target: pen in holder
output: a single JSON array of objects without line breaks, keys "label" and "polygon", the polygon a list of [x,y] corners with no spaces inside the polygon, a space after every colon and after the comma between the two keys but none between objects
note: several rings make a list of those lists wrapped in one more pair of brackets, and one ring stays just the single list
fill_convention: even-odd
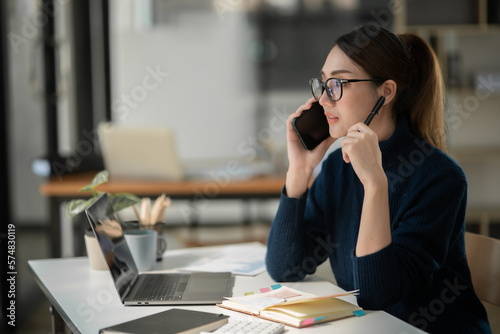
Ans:
[{"label": "pen in holder", "polygon": [[154,205],[151,205],[151,198],[142,198],[140,205],[140,213],[135,206],[131,206],[138,221],[131,221],[125,222],[127,228],[143,230],[145,229],[157,231],[158,237],[156,259],[157,261],[161,261],[163,254],[167,248],[167,241],[163,235],[164,217],[165,212],[171,204],[171,199],[164,194],[163,194],[155,200]]}]

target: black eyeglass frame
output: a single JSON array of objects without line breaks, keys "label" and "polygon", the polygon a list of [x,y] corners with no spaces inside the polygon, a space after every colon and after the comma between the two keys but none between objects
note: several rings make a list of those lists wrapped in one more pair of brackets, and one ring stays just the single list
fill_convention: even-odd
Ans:
[{"label": "black eyeglass frame", "polygon": [[[386,80],[380,79],[347,79],[335,78],[331,77],[333,78],[328,78],[324,83],[318,78],[313,78],[309,80],[309,82],[311,90],[313,96],[318,102],[325,90],[327,91],[327,95],[331,101],[337,102],[338,101],[342,98],[343,94],[343,86],[345,83],[358,82],[368,81],[377,82],[383,82]],[[335,100],[332,95],[332,94],[331,90],[327,87],[327,83],[331,80],[336,80],[341,83],[340,84],[340,94],[339,98]],[[317,98],[312,85],[314,80],[316,80],[320,83],[321,83],[322,88],[322,92],[319,96],[320,98]]]}]

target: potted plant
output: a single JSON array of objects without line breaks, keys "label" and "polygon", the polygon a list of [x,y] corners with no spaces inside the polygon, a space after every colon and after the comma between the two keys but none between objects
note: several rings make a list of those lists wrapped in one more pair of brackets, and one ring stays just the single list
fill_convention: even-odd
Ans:
[{"label": "potted plant", "polygon": [[[69,201],[65,207],[65,214],[73,218],[82,212],[98,199],[98,197],[104,192],[98,191],[95,188],[99,185],[107,182],[109,178],[109,174],[107,170],[103,170],[95,175],[95,176],[90,184],[79,189],[79,192],[91,191],[92,197],[88,199],[76,199]],[[109,194],[110,200],[114,211],[116,212],[139,203],[141,199],[135,195],[128,193],[120,193],[118,194]]]},{"label": "potted plant", "polygon": [[[67,203],[65,207],[65,214],[75,220],[83,219],[83,217],[77,217],[95,202],[103,192],[95,189],[98,186],[108,181],[109,175],[108,170],[103,170],[95,175],[95,176],[90,184],[79,189],[79,192],[83,192],[90,191],[92,196],[88,199],[74,199]],[[85,245],[91,268],[99,270],[103,270],[107,269],[106,263],[93,233],[89,226],[85,231],[84,237]],[[116,212],[139,203],[141,199],[135,195],[128,193],[120,193],[116,194],[108,194],[114,211]]]}]

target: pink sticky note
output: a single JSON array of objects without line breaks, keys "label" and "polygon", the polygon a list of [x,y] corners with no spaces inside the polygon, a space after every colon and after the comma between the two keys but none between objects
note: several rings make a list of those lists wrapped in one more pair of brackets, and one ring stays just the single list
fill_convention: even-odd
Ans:
[{"label": "pink sticky note", "polygon": [[311,324],[315,322],[313,321],[316,319],[312,318],[310,319],[306,319],[303,321],[303,325],[306,326]]},{"label": "pink sticky note", "polygon": [[263,288],[259,290],[261,291],[259,292],[263,293],[267,292],[271,290],[270,288]]}]

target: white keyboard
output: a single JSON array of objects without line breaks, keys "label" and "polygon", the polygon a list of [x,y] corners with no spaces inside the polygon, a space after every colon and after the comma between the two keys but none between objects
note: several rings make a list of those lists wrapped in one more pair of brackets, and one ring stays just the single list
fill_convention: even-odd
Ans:
[{"label": "white keyboard", "polygon": [[279,323],[270,322],[266,322],[260,321],[261,322],[251,321],[234,321],[228,323],[216,330],[211,332],[202,332],[199,334],[279,334],[284,332],[284,325]]}]

